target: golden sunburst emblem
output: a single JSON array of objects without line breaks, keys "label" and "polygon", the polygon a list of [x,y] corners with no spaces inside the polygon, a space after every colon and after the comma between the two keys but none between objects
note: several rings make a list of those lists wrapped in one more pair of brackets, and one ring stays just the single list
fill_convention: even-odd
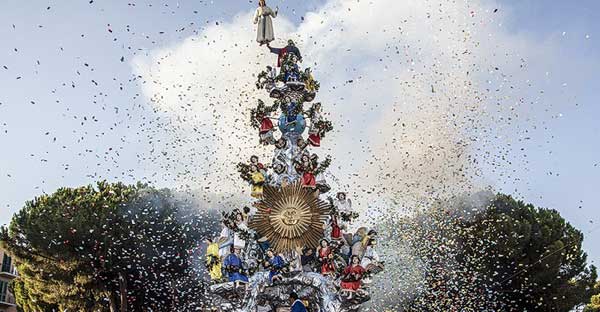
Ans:
[{"label": "golden sunburst emblem", "polygon": [[309,246],[316,247],[324,235],[323,225],[327,218],[330,208],[329,204],[319,199],[312,189],[302,187],[300,182],[280,187],[265,186],[262,200],[254,204],[259,211],[250,219],[249,226],[256,231],[259,235],[268,239],[273,249],[277,252],[283,252],[293,250],[297,247]]}]

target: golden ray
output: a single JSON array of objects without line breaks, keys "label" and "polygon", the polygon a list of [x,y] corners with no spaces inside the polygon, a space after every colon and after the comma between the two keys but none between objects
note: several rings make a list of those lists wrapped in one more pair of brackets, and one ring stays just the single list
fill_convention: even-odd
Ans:
[{"label": "golden ray", "polygon": [[265,237],[271,242],[273,248],[278,253],[292,250],[299,246],[317,247],[319,241],[324,235],[323,224],[326,220],[330,209],[328,204],[315,196],[312,190],[303,187],[298,182],[280,188],[265,186],[262,200],[254,205],[259,209],[249,222],[249,226],[257,232],[260,236]]}]

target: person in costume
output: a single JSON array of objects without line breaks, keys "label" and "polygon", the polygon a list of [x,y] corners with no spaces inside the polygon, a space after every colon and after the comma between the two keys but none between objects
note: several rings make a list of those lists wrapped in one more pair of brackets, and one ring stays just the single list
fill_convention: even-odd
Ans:
[{"label": "person in costume", "polygon": [[300,51],[295,45],[294,41],[290,39],[288,42],[287,46],[286,46],[282,48],[275,48],[271,47],[267,42],[267,46],[269,47],[270,52],[278,55],[278,62],[276,66],[281,67],[282,64],[285,57],[289,54],[291,54],[295,56],[299,62],[302,62],[302,57]]},{"label": "person in costume", "polygon": [[375,274],[381,272],[384,268],[384,264],[380,260],[380,258],[376,251],[375,252],[376,240],[372,237],[367,244],[367,247],[361,261],[361,265],[367,273],[371,274]]},{"label": "person in costume", "polygon": [[287,146],[287,141],[284,137],[280,137],[275,143],[275,146],[274,155],[272,163],[280,162],[285,163],[289,162],[288,161],[288,157],[287,153],[286,153],[288,149]]},{"label": "person in costume", "polygon": [[222,222],[222,229],[220,233],[218,241],[219,245],[219,257],[225,257],[229,254],[231,246],[233,246],[234,237],[232,227],[233,229],[233,225],[230,220],[224,219]]},{"label": "person in costume", "polygon": [[265,165],[260,162],[258,156],[254,155],[253,154],[250,158],[250,165],[254,165],[257,166],[258,170],[264,175],[266,175],[266,169]]},{"label": "person in costume", "polygon": [[352,212],[352,203],[350,199],[347,199],[347,196],[345,192],[338,192],[336,196],[336,199],[334,203],[340,213],[348,213]]},{"label": "person in costume", "polygon": [[271,118],[263,113],[257,115],[257,119],[260,119],[259,136],[260,140],[259,140],[261,144],[266,145],[273,144],[274,142],[274,136],[273,138],[274,130],[274,126],[272,120],[271,122]]},{"label": "person in costume", "polygon": [[263,194],[263,187],[265,180],[264,174],[260,172],[257,165],[251,165],[250,168],[250,176],[251,180],[252,188],[251,196],[255,198],[262,198]]},{"label": "person in costume", "polygon": [[257,28],[257,41],[260,45],[267,44],[274,40],[274,35],[272,18],[276,17],[278,13],[278,7],[274,10],[268,7],[265,0],[259,0],[258,4],[258,8],[256,9],[253,22],[258,25]]},{"label": "person in costume", "polygon": [[353,293],[360,289],[361,283],[362,278],[365,273],[365,269],[360,265],[361,259],[357,256],[352,256],[351,260],[351,264],[346,267],[342,273],[341,280],[341,287],[342,291],[350,293],[348,299],[352,298]]},{"label": "person in costume", "polygon": [[320,241],[320,245],[317,249],[318,260],[321,264],[321,271],[320,269],[322,275],[334,275],[335,269],[333,262],[333,253],[329,243],[325,238]]},{"label": "person in costume", "polygon": [[308,143],[300,136],[296,141],[296,147],[297,145],[296,153],[299,155],[303,154],[305,149],[308,147]]},{"label": "person in costume", "polygon": [[335,205],[338,211],[341,221],[346,222],[350,227],[353,220],[357,218],[358,214],[352,211],[352,204],[351,200],[347,197],[345,192],[338,192],[334,201],[334,205]]},{"label": "person in costume", "polygon": [[319,126],[322,121],[321,107],[321,103],[316,103],[312,105],[312,106],[308,116],[311,122],[310,127],[308,133],[309,134],[308,141],[312,146],[316,147],[320,147],[321,135],[321,131]]},{"label": "person in costume", "polygon": [[221,259],[219,255],[219,242],[213,242],[212,238],[208,238],[204,241],[207,243],[206,258],[206,266],[212,281],[219,281],[222,277],[222,270]]},{"label": "person in costume", "polygon": [[290,312],[307,312],[307,309],[305,303],[301,300],[300,300],[298,296],[294,291],[289,294],[289,298],[291,306]]},{"label": "person in costume", "polygon": [[244,206],[242,210],[242,214],[244,222],[247,224],[251,216],[252,212],[251,208],[247,206]]},{"label": "person in costume", "polygon": [[305,247],[302,251],[302,253],[300,259],[303,271],[306,272],[314,272],[317,265],[317,260],[315,256],[315,252],[313,248],[309,247]]},{"label": "person in costume", "polygon": [[301,181],[303,187],[314,188],[316,187],[316,179],[313,173],[314,169],[313,164],[308,154],[302,154],[300,161],[296,163],[296,171],[302,176]]},{"label": "person in costume", "polygon": [[286,113],[285,112],[288,124],[289,123],[295,123],[297,119],[298,111],[298,105],[295,101],[291,100],[290,101],[287,106]]},{"label": "person in costume", "polygon": [[353,238],[351,251],[352,251],[351,255],[355,256],[362,257],[365,251],[367,243],[369,238],[367,230],[368,229],[364,227],[360,227],[356,232]]},{"label": "person in costume", "polygon": [[312,72],[310,68],[306,68],[304,72],[306,91],[311,94],[313,94],[317,91],[318,85],[312,74]]},{"label": "person in costume", "polygon": [[281,256],[275,254],[273,250],[269,249],[266,254],[267,254],[267,261],[265,264],[265,268],[266,266],[269,270],[269,279],[270,281],[281,280],[281,274],[283,269],[285,265],[285,262]]},{"label": "person in costume", "polygon": [[340,226],[339,226],[337,218],[338,218],[337,215],[333,214],[330,218],[331,234],[331,239],[334,240],[341,240],[342,238],[342,231]]},{"label": "person in costume", "polygon": [[238,210],[234,212],[235,216],[235,224],[234,239],[233,244],[234,248],[242,250],[246,247],[246,242],[244,238],[242,238],[242,233],[246,232],[248,231],[248,227],[241,211]]},{"label": "person in costume", "polygon": [[318,155],[313,153],[310,157],[311,162],[312,166],[312,173],[315,178],[315,182],[316,190],[315,195],[317,195],[328,192],[331,188],[327,182],[325,178],[325,171],[328,167],[330,163],[330,159],[329,157],[323,162],[319,163],[319,159]]},{"label": "person in costume", "polygon": [[235,248],[231,246],[231,253],[227,256],[223,262],[223,265],[227,274],[229,282],[234,282],[236,287],[241,283],[248,283],[248,277],[244,274],[243,269],[242,261],[240,255],[240,249]]}]

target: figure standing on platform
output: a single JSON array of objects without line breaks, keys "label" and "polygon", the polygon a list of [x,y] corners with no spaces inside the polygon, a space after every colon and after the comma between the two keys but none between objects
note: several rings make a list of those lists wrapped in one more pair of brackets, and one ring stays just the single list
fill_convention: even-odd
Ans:
[{"label": "figure standing on platform", "polygon": [[281,256],[275,254],[273,250],[269,249],[268,251],[267,249],[267,258],[268,258],[267,262],[264,266],[269,268],[269,279],[273,282],[276,280],[280,280],[281,276],[280,275],[285,265],[285,262]]},{"label": "figure standing on platform", "polygon": [[314,170],[313,163],[310,159],[310,156],[307,154],[302,154],[300,161],[296,163],[296,171],[302,175],[301,182],[303,187],[314,188],[316,187],[316,179],[313,173]]},{"label": "figure standing on platform", "polygon": [[247,232],[248,228],[245,220],[241,211],[236,211],[235,214],[235,224],[236,230],[234,234],[234,239],[233,244],[234,248],[242,250],[246,247],[246,242],[245,238],[242,237],[241,233]]},{"label": "figure standing on platform", "polygon": [[367,244],[365,252],[361,261],[361,265],[367,273],[371,274],[375,274],[383,271],[384,267],[384,263],[380,261],[380,258],[374,248],[377,244],[375,239],[371,238]]},{"label": "figure standing on platform", "polygon": [[218,281],[222,278],[221,263],[221,259],[219,255],[219,242],[213,242],[212,238],[207,238],[206,241],[207,245],[206,258],[206,266],[210,276],[213,282]]},{"label": "figure standing on platform", "polygon": [[259,170],[257,165],[251,165],[250,168],[250,176],[251,180],[252,188],[251,196],[255,198],[261,198],[263,195],[263,191],[265,180],[265,176]]},{"label": "figure standing on platform", "polygon": [[274,40],[274,35],[272,18],[276,17],[278,13],[278,6],[274,11],[266,5],[266,0],[259,0],[258,4],[258,8],[256,10],[254,18],[254,24],[258,24],[257,31],[257,42],[261,45],[267,44]]},{"label": "figure standing on platform", "polygon": [[258,104],[257,107],[251,110],[251,125],[259,130],[260,144],[267,145],[275,143],[274,136],[273,138],[274,130],[274,126],[270,116],[277,108],[276,106],[266,106],[262,100],[258,100]]},{"label": "figure standing on platform", "polygon": [[342,232],[341,228],[338,223],[337,216],[338,215],[331,215],[330,221],[331,231],[331,239],[334,240],[341,240],[342,238]]},{"label": "figure standing on platform", "polygon": [[219,246],[219,257],[225,257],[230,253],[230,249],[233,244],[234,237],[233,232],[230,228],[234,227],[230,224],[230,220],[226,219],[222,221],[222,229],[218,240]]},{"label": "figure standing on platform", "polygon": [[318,258],[321,263],[321,271],[320,269],[322,275],[334,275],[335,269],[333,262],[333,253],[328,241],[325,239],[320,240],[320,245],[317,249]]},{"label": "figure standing on platform", "polygon": [[301,262],[302,268],[304,272],[315,272],[314,267],[315,269],[316,265],[317,260],[315,256],[315,252],[313,248],[311,247],[307,247],[302,250],[301,258]]},{"label": "figure standing on platform", "polygon": [[360,264],[360,258],[354,255],[351,259],[351,264],[344,269],[341,280],[341,285],[342,291],[350,293],[348,299],[351,299],[353,294],[360,288],[362,278],[365,273],[364,268]]},{"label": "figure standing on platform", "polygon": [[260,162],[258,156],[254,155],[253,154],[250,158],[250,163],[251,167],[253,165],[257,166],[258,170],[264,175],[266,175],[266,168],[264,164]]},{"label": "figure standing on platform", "polygon": [[224,260],[223,264],[228,275],[229,282],[234,282],[236,287],[241,283],[248,283],[248,277],[244,274],[242,265],[242,261],[240,255],[240,249],[231,247],[231,252]]},{"label": "figure standing on platform", "polygon": [[308,116],[311,122],[310,127],[308,132],[309,136],[308,135],[308,140],[311,145],[315,147],[319,147],[320,145],[321,137],[320,124],[322,121],[321,107],[321,103],[314,103],[308,113]]},{"label": "figure standing on platform", "polygon": [[277,66],[281,68],[283,61],[287,54],[292,54],[296,57],[299,62],[302,62],[302,57],[300,51],[295,45],[294,41],[290,39],[288,42],[287,46],[286,46],[282,48],[274,48],[267,44],[269,48],[270,52],[278,55],[278,61]]}]

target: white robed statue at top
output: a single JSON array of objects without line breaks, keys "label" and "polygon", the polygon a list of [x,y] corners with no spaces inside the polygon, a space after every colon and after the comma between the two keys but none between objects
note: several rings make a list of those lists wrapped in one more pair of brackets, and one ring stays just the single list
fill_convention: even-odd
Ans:
[{"label": "white robed statue at top", "polygon": [[273,27],[272,18],[276,17],[278,12],[278,7],[274,11],[269,7],[267,6],[265,0],[259,0],[258,7],[255,14],[254,19],[254,24],[258,24],[257,31],[257,41],[260,45],[267,44],[274,40],[274,34]]}]

